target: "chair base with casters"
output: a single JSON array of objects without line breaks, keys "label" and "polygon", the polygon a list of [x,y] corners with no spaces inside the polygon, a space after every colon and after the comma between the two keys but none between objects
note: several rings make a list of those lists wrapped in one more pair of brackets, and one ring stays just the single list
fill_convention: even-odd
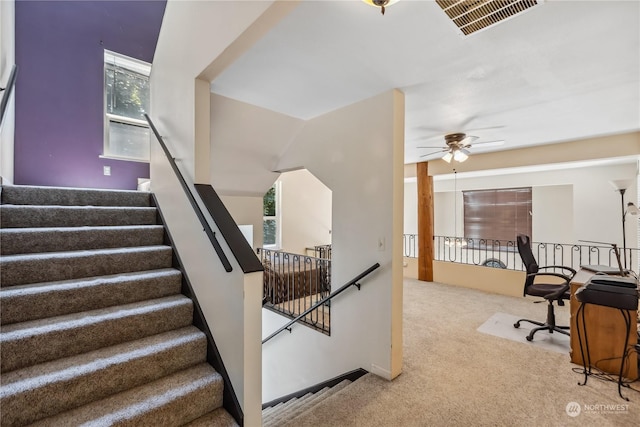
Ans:
[{"label": "chair base with casters", "polygon": [[514,323],[514,328],[519,328],[521,322],[528,322],[538,326],[530,331],[526,338],[528,341],[532,341],[534,336],[536,332],[544,330],[550,332],[548,333],[558,332],[566,335],[570,335],[569,331],[569,326],[560,326],[556,325],[555,320],[555,315],[554,311],[553,300],[549,300],[548,303],[547,317],[545,322],[543,323],[537,321],[526,319],[521,319]]}]

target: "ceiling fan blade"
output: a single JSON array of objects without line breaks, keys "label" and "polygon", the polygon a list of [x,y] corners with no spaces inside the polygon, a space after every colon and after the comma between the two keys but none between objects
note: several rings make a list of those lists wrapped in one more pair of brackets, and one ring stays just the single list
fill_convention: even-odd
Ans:
[{"label": "ceiling fan blade", "polygon": [[472,144],[473,147],[480,146],[480,145],[484,147],[499,146],[503,145],[505,142],[505,140],[495,140],[493,141],[485,141]]},{"label": "ceiling fan blade", "polygon": [[497,129],[501,129],[506,127],[503,125],[499,125],[501,126],[494,126],[478,128],[468,129],[464,130],[469,133],[470,133],[478,131],[492,130]]},{"label": "ceiling fan blade", "polygon": [[432,148],[434,149],[439,148],[443,150],[445,150],[449,149],[441,146],[418,146],[415,148]]},{"label": "ceiling fan blade", "polygon": [[442,140],[443,136],[444,135],[437,135],[433,136],[419,137],[412,140],[413,141],[425,141],[434,140],[439,139],[437,140]]},{"label": "ceiling fan blade", "polygon": [[468,135],[460,141],[459,144],[462,147],[470,147],[473,142],[480,138],[477,136]]},{"label": "ceiling fan blade", "polygon": [[430,156],[435,154],[442,153],[448,151],[448,149],[443,149],[441,150],[440,150],[426,154],[420,156],[421,158],[424,157]]}]

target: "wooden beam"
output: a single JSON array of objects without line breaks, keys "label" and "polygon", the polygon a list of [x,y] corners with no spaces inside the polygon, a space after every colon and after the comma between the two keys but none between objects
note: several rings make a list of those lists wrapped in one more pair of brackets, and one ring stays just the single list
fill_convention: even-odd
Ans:
[{"label": "wooden beam", "polygon": [[428,175],[428,162],[417,163],[418,219],[418,279],[422,281],[433,281],[433,268],[434,240],[433,236],[434,230],[433,177]]}]

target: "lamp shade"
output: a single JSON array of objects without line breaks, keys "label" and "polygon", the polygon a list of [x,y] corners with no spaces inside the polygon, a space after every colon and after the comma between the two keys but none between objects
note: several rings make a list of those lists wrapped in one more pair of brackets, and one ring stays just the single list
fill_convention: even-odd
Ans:
[{"label": "lamp shade", "polygon": [[621,190],[625,190],[628,188],[632,185],[634,181],[632,180],[610,180],[609,182],[615,190],[619,191]]},{"label": "lamp shade", "polygon": [[452,151],[449,151],[441,158],[448,163],[450,163],[454,156],[451,152]]}]

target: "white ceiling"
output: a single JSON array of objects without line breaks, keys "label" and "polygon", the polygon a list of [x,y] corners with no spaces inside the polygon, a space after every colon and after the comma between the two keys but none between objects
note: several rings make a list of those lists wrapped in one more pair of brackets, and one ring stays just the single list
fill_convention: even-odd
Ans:
[{"label": "white ceiling", "polygon": [[214,93],[301,119],[308,119],[395,88],[405,92],[405,163],[429,160],[440,156],[419,157],[435,150],[415,148],[420,145],[444,146],[443,134],[464,130],[481,138],[477,141],[506,140],[505,145],[490,148],[472,147],[472,152],[487,152],[640,130],[640,1],[586,1],[552,0],[493,27],[466,37],[460,36],[442,10],[431,0],[402,0],[388,8],[385,15],[358,0],[345,1],[304,1],[263,38],[211,83]]}]

